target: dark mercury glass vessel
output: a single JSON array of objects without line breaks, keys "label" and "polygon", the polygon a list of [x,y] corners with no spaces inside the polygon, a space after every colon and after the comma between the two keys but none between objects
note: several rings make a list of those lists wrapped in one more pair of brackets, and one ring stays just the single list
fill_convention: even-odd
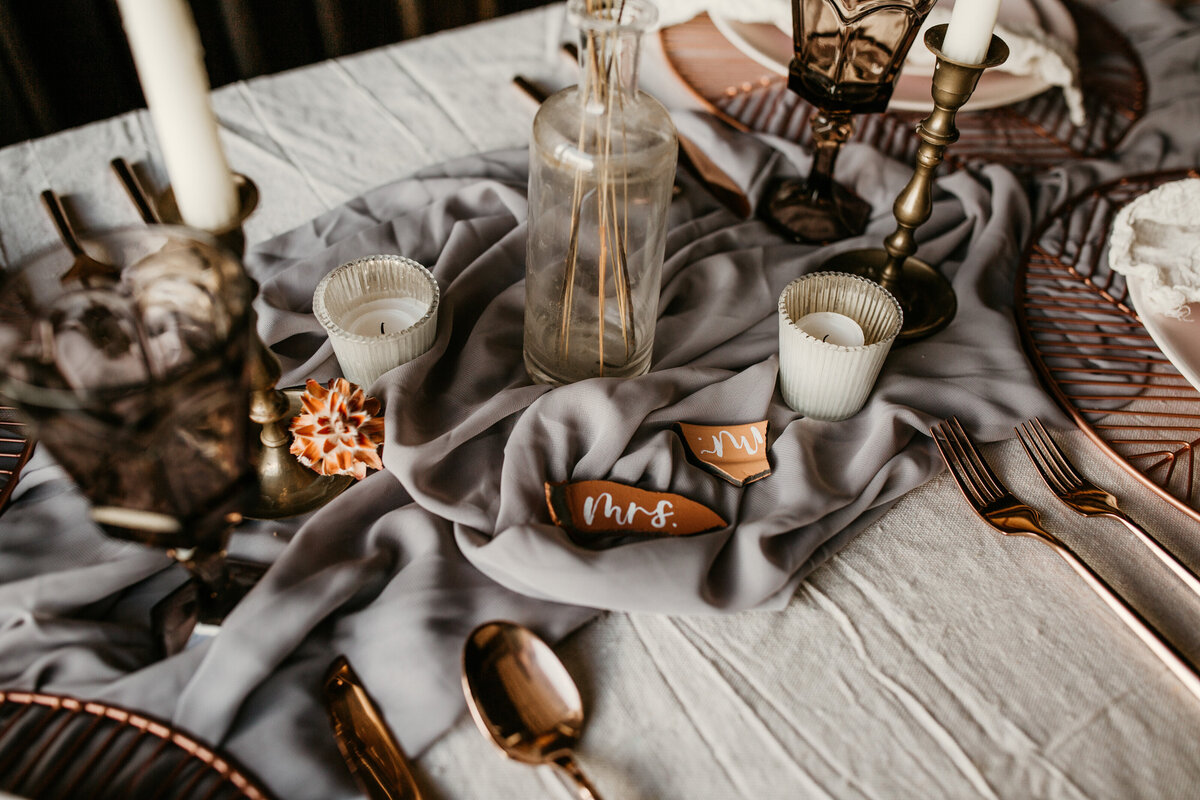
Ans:
[{"label": "dark mercury glass vessel", "polygon": [[153,226],[108,232],[83,241],[87,253],[113,271],[74,273],[72,256],[64,248],[45,252],[5,276],[0,288],[0,391],[29,421],[37,439],[68,472],[91,502],[93,516],[109,534],[161,547],[218,552],[254,481],[248,446],[252,285],[235,258],[202,233],[179,228]]}]

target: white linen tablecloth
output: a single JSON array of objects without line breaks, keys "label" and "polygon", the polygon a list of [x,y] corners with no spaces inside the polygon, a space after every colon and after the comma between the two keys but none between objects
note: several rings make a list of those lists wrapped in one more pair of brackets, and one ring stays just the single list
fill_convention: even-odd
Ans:
[{"label": "white linen tablecloth", "polygon": [[[1188,694],[1058,558],[1032,541],[1003,539],[973,517],[947,475],[907,495],[804,583],[785,611],[685,617],[612,613],[587,625],[559,648],[583,690],[589,718],[579,755],[583,767],[608,798],[977,797],[1187,797],[1200,785],[1200,701]],[[515,72],[566,83],[571,75],[557,54],[562,8],[552,7],[220,89],[213,95],[230,161],[256,181],[264,199],[245,230],[251,244],[292,228],[369,189],[446,159],[525,144],[533,109],[508,83]],[[137,218],[107,166],[116,155],[149,165],[158,186],[166,183],[147,113],[140,112],[0,150],[0,258],[9,265],[54,240],[53,230],[36,200],[46,186],[68,196],[83,228],[133,223]],[[1151,77],[1150,109],[1110,162],[1067,163],[1044,179],[1039,211],[1096,181],[1123,174],[1200,164],[1200,82],[1195,61],[1200,25],[1151,0],[1111,0],[1096,4],[1134,43]],[[1076,518],[1051,497],[1012,440],[986,448],[1002,477],[1190,655],[1200,660],[1199,605],[1117,523]],[[562,792],[549,775],[499,758],[466,717],[416,761],[416,773],[433,798],[530,798]],[[1200,524],[1153,497],[1076,433],[1062,437],[1080,466],[1191,565],[1200,565]],[[650,47],[642,83],[670,103],[683,97]],[[23,491],[56,470],[33,465]]]}]

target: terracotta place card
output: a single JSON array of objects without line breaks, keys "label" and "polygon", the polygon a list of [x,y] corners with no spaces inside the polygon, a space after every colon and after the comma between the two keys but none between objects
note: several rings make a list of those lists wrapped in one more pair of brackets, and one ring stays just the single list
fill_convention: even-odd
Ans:
[{"label": "terracotta place card", "polygon": [[626,534],[682,536],[702,533],[727,527],[726,521],[706,506],[677,494],[644,490],[612,481],[586,480],[577,482],[545,483],[546,498],[553,521],[561,527],[570,531],[593,534]]},{"label": "terracotta place card", "polygon": [[761,479],[769,475],[771,470],[767,455],[767,441],[768,421],[728,425],[700,425],[678,422],[675,427],[685,446],[690,459],[703,468],[739,487]]}]

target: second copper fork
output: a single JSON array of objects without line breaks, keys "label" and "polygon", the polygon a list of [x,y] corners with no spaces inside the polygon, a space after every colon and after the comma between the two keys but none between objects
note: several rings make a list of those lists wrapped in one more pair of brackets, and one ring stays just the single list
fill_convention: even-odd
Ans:
[{"label": "second copper fork", "polygon": [[1193,665],[1134,608],[1111,588],[1106,581],[1087,564],[1066,544],[1043,527],[1037,510],[1020,501],[1008,490],[991,469],[958,421],[952,418],[933,427],[930,432],[955,481],[974,511],[993,528],[1005,534],[1032,538],[1050,547],[1072,568],[1121,620],[1185,686],[1195,697],[1200,698],[1200,676]]},{"label": "second copper fork", "polygon": [[1091,483],[1077,471],[1064,452],[1054,441],[1039,420],[1033,418],[1016,428],[1019,440],[1048,487],[1063,503],[1083,516],[1113,518],[1125,524],[1151,552],[1196,594],[1200,596],[1200,578],[1171,554],[1161,543],[1120,509],[1116,497]]}]

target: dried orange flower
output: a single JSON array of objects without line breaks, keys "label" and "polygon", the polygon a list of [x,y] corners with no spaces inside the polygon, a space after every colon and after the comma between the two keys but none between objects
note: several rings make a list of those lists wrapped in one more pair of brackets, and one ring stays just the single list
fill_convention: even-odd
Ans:
[{"label": "dried orange flower", "polygon": [[379,416],[380,404],[376,398],[367,396],[360,387],[343,378],[331,379],[327,388],[310,379],[301,398],[303,411],[292,419],[290,427],[293,438],[290,450],[304,465],[323,475],[347,474],[359,479],[365,477],[367,467],[379,470],[384,466],[376,450],[383,440],[384,420]]}]

